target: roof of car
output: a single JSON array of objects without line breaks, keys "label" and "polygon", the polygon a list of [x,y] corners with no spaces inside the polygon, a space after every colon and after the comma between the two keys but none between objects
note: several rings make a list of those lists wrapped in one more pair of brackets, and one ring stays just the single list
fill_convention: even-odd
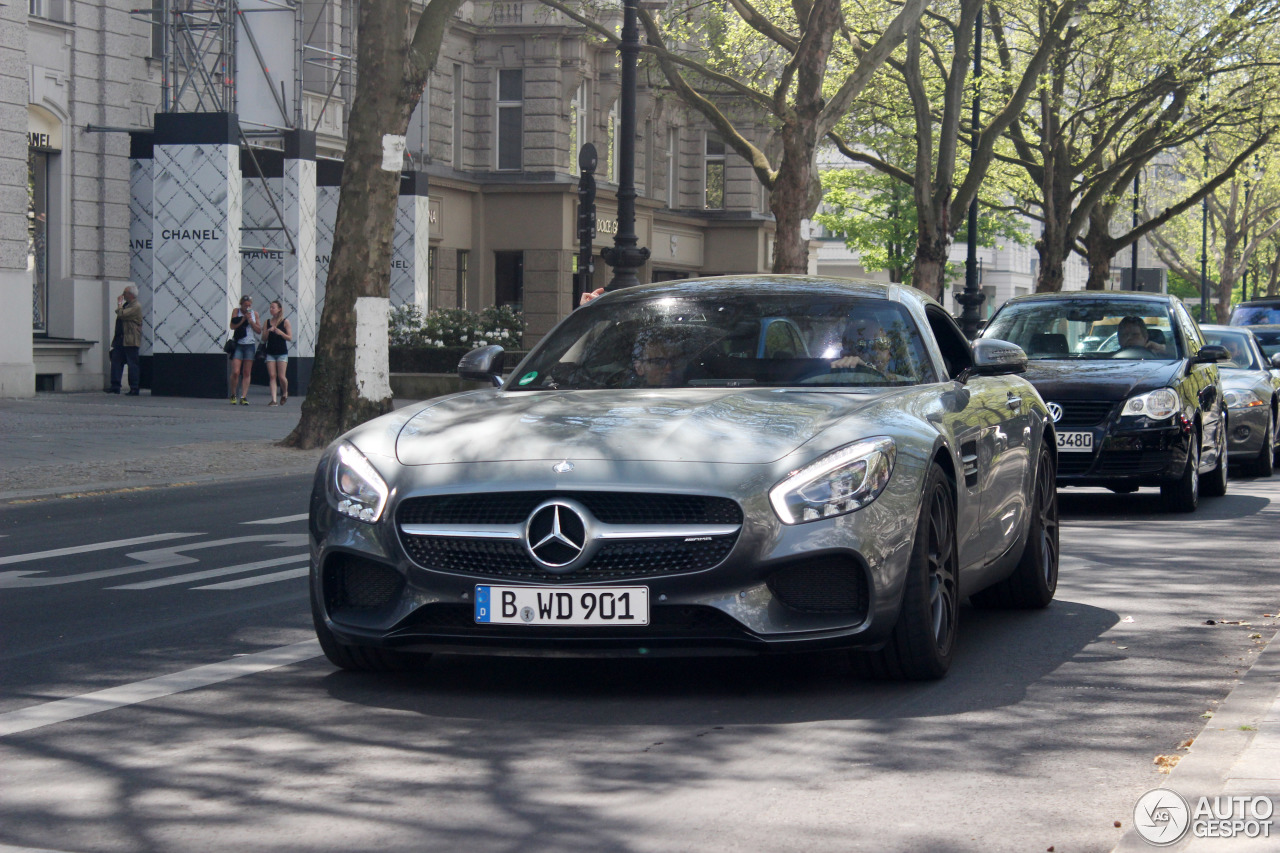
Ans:
[{"label": "roof of car", "polygon": [[1166,302],[1178,302],[1178,298],[1168,294],[1127,291],[1109,291],[1085,290],[1087,291],[1067,291],[1036,293],[1013,297],[1004,304],[1018,302],[1059,300],[1064,299],[1084,301],[1105,299],[1112,300],[1116,299],[1138,301]]},{"label": "roof of car", "polygon": [[894,299],[896,295],[911,295],[923,302],[933,302],[931,298],[921,291],[906,285],[822,276],[807,276],[760,273],[675,280],[635,286],[607,294],[614,297],[610,301],[634,298],[649,298],[665,296],[714,296],[719,292],[731,292],[739,296],[744,292],[763,296],[793,293],[823,294],[885,299]]},{"label": "roof of car", "polygon": [[[1232,326],[1217,324],[1200,324],[1200,328],[1205,331],[1249,333],[1255,328],[1261,327]],[[1272,327],[1280,330],[1280,326]]]},{"label": "roof of car", "polygon": [[1245,301],[1236,304],[1233,308],[1257,306],[1270,307],[1280,306],[1280,297],[1266,297],[1264,298]]}]

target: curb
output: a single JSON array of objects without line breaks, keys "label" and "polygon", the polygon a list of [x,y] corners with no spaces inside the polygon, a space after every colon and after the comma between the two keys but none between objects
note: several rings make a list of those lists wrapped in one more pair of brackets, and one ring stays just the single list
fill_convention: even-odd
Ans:
[{"label": "curb", "polygon": [[[1280,728],[1280,633],[1276,632],[1258,654],[1253,664],[1229,693],[1192,743],[1190,750],[1172,770],[1167,781],[1152,788],[1167,788],[1180,794],[1194,808],[1199,797],[1223,794],[1280,796],[1280,762],[1265,763],[1252,760],[1277,751],[1256,745],[1264,727]],[[1280,809],[1278,805],[1271,838],[1247,839],[1196,838],[1189,832],[1176,844],[1156,845],[1143,839],[1129,818],[1125,832],[1111,853],[1149,853],[1154,850],[1179,851],[1280,850]],[[1251,772],[1259,765],[1270,768],[1261,773]],[[1276,733],[1270,732],[1269,741],[1277,741]]]}]

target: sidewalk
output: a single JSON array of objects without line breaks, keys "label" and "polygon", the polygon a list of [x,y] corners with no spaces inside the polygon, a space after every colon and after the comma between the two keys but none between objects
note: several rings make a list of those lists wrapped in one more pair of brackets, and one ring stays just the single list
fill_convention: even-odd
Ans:
[{"label": "sidewalk", "polygon": [[302,451],[276,446],[297,424],[303,399],[292,396],[284,406],[270,408],[268,391],[255,387],[250,390],[250,406],[230,405],[227,400],[153,397],[145,390],[139,398],[98,392],[38,394],[32,399],[0,400],[0,502],[46,497],[61,494],[254,477],[277,473],[303,474],[313,471],[321,450]]}]

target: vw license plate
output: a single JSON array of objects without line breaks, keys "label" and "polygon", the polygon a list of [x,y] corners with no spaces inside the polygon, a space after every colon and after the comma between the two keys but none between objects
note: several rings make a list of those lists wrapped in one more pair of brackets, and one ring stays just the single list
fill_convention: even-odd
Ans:
[{"label": "vw license plate", "polygon": [[1093,434],[1089,432],[1057,432],[1057,441],[1059,452],[1093,452]]},{"label": "vw license plate", "polygon": [[648,587],[576,587],[572,588],[477,586],[475,590],[475,622],[483,624],[511,624],[577,626],[644,626],[649,624]]}]

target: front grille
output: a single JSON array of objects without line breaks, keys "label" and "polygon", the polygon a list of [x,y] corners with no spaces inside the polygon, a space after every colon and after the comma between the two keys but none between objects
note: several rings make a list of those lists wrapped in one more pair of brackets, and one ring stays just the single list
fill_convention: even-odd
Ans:
[{"label": "front grille", "polygon": [[737,502],[727,498],[693,495],[603,492],[557,492],[545,491],[431,496],[410,498],[401,503],[397,515],[399,524],[522,524],[540,503],[551,498],[568,498],[583,503],[599,521],[610,524],[740,524],[744,518]]},{"label": "front grille", "polygon": [[1054,425],[1059,429],[1081,428],[1095,426],[1102,423],[1108,416],[1116,404],[1108,401],[1055,401],[1063,408],[1063,415]]},{"label": "front grille", "polygon": [[738,535],[715,537],[696,542],[686,542],[678,538],[605,542],[587,565],[567,574],[546,572],[532,560],[522,544],[517,542],[401,534],[412,561],[426,568],[461,574],[556,583],[578,583],[594,581],[636,579],[699,571],[711,568],[727,557]]},{"label": "front grille", "polygon": [[1117,476],[1134,476],[1160,473],[1165,467],[1169,459],[1168,451],[1120,450],[1105,450],[1097,457],[1097,465],[1094,465],[1095,453],[1060,453],[1058,457],[1058,476],[1076,476],[1088,474],[1098,477]]},{"label": "front grille", "polygon": [[327,605],[331,613],[346,611],[373,611],[386,607],[398,599],[404,584],[404,577],[392,567],[348,554],[338,553],[331,556],[326,563],[324,574],[324,587]]},{"label": "front grille", "polygon": [[475,622],[473,604],[434,603],[419,607],[402,627],[405,632],[443,632],[451,635],[514,638],[532,638],[582,637],[584,632],[614,638],[669,636],[717,638],[743,637],[746,633],[738,622],[715,608],[691,605],[651,605],[649,625],[632,627],[599,626],[581,627],[479,624]]},{"label": "front grille", "polygon": [[864,619],[868,609],[869,595],[866,575],[859,564],[845,557],[831,556],[816,559],[782,569],[773,573],[766,581],[775,598],[791,609],[804,613],[827,614],[844,614],[857,619]]}]

